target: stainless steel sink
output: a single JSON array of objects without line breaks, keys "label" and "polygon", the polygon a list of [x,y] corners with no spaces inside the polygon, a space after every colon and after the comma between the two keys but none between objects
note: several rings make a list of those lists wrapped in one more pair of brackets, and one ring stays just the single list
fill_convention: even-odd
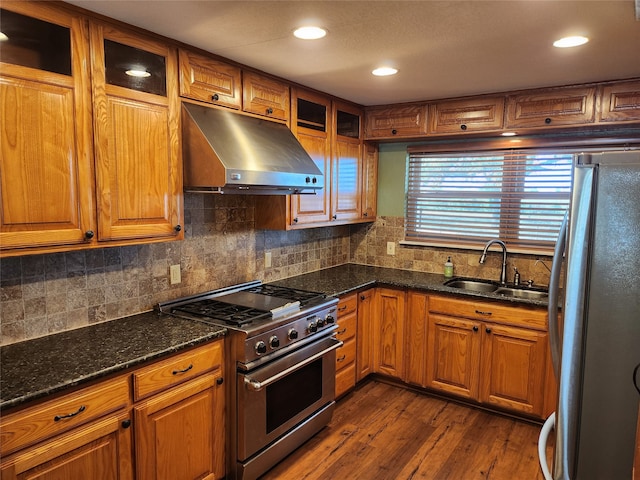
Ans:
[{"label": "stainless steel sink", "polygon": [[500,287],[492,292],[498,295],[508,297],[512,297],[535,300],[543,300],[548,298],[548,292],[541,290],[536,290],[520,288]]},{"label": "stainless steel sink", "polygon": [[449,287],[478,292],[489,293],[496,291],[498,289],[498,285],[494,282],[488,280],[455,278],[444,283],[444,285]]}]

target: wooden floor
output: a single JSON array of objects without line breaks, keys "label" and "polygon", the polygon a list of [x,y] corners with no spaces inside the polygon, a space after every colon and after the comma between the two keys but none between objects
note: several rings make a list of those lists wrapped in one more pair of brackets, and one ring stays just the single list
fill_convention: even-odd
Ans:
[{"label": "wooden floor", "polygon": [[543,480],[538,461],[537,444],[540,426],[513,419],[375,381],[370,381],[341,400],[340,399],[331,424],[259,479],[264,480],[310,480],[321,479],[350,480],[407,480],[411,479],[444,480],[488,479],[493,480]]}]

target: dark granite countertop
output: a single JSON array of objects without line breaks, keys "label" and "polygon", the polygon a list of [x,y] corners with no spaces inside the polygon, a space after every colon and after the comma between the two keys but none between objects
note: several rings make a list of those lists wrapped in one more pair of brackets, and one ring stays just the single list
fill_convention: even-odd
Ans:
[{"label": "dark granite countertop", "polygon": [[439,292],[492,300],[497,300],[515,305],[525,305],[547,307],[548,303],[546,300],[538,300],[509,297],[505,297],[490,293],[475,292],[444,286],[445,278],[442,274],[438,274],[355,264],[347,264],[305,274],[274,282],[273,284],[320,292],[334,296],[341,296],[365,288],[375,286],[385,286]]},{"label": "dark granite countertop", "polygon": [[0,347],[0,410],[14,407],[113,373],[119,372],[142,363],[222,336],[227,332],[225,328],[211,326],[200,322],[149,312]]}]

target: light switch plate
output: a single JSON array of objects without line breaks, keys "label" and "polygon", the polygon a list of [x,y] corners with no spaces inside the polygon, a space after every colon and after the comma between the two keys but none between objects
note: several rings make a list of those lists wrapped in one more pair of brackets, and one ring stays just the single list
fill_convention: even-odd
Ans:
[{"label": "light switch plate", "polygon": [[387,254],[390,255],[395,255],[395,242],[387,242]]},{"label": "light switch plate", "polygon": [[265,268],[270,268],[272,265],[272,253],[270,252],[265,252],[265,257],[264,261],[265,265]]}]

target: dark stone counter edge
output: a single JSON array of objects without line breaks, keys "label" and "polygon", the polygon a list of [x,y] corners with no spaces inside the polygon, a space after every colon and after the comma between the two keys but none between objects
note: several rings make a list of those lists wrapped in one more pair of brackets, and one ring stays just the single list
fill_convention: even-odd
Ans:
[{"label": "dark stone counter edge", "polygon": [[227,335],[227,329],[220,327],[211,327],[212,331],[209,333],[163,349],[150,351],[148,353],[108,367],[59,383],[45,387],[27,394],[11,398],[7,400],[0,400],[0,411],[3,415],[8,411],[32,402],[63,391],[69,389],[106,377],[112,374],[121,373],[130,368],[138,366],[152,360],[161,358],[188,348],[208,342]]}]

